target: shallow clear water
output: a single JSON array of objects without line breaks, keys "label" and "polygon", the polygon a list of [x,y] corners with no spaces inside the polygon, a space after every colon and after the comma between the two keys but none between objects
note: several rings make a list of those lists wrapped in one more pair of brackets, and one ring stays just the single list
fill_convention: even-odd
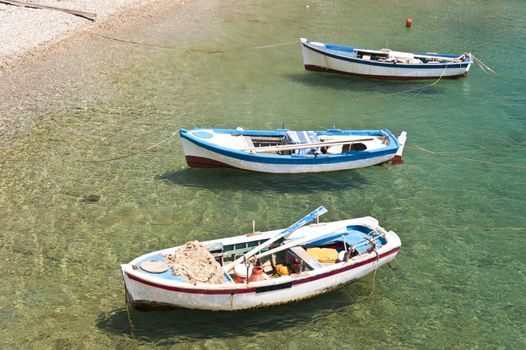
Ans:
[{"label": "shallow clear water", "polygon": [[[459,1],[455,2],[351,1],[195,1],[144,21],[142,25],[111,32],[114,37],[150,45],[129,44],[95,36],[81,45],[1,77],[0,113],[11,127],[0,147],[0,271],[0,346],[26,348],[146,348],[153,346],[196,348],[412,348],[445,349],[486,348],[517,349],[525,347],[525,236],[526,224],[525,137],[526,77],[523,66],[526,10],[523,1]],[[251,231],[253,219],[260,231],[286,227],[321,204],[329,209],[324,221],[371,215],[401,236],[403,246],[393,270],[387,267],[327,296],[274,308],[225,314],[191,311],[139,312],[126,309],[119,265],[145,253],[194,239],[205,240]],[[406,130],[409,137],[404,166],[385,166],[329,174],[278,176],[223,170],[187,169],[178,138],[167,139],[179,128],[210,127],[280,128],[284,125],[290,129],[351,128]],[[469,50],[500,74],[493,78],[475,65],[466,79],[434,82],[384,82],[304,72],[297,38],[301,37],[363,47],[460,53]],[[408,16],[414,19],[413,29],[403,27]],[[143,150],[165,139],[169,140],[148,151]]]}]

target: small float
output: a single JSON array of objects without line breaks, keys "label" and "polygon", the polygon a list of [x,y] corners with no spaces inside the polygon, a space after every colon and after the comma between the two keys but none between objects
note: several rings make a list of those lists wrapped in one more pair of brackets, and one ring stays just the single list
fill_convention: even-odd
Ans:
[{"label": "small float", "polygon": [[394,51],[389,49],[372,50],[312,41],[300,38],[305,70],[344,74],[381,79],[407,80],[420,79],[457,78],[466,76],[473,62],[471,53],[455,54],[415,53]]},{"label": "small float", "polygon": [[190,167],[203,168],[225,167],[236,168],[255,172],[274,173],[311,173],[335,171],[366,167],[387,162],[394,159],[401,159],[403,149],[406,139],[406,132],[402,132],[398,139],[388,130],[346,130],[334,129],[315,131],[292,131],[284,129],[279,129],[275,131],[259,130],[245,130],[241,128],[236,129],[203,129],[179,130],[187,163]]},{"label": "small float", "polygon": [[286,229],[263,232],[254,232],[238,236],[202,242],[192,241],[183,245],[153,252],[139,257],[121,266],[128,304],[140,309],[182,307],[191,309],[232,311],[287,303],[316,296],[346,285],[371,272],[395,258],[401,246],[400,240],[396,233],[381,228],[372,216],[338,221],[308,224],[327,211],[323,205]]}]

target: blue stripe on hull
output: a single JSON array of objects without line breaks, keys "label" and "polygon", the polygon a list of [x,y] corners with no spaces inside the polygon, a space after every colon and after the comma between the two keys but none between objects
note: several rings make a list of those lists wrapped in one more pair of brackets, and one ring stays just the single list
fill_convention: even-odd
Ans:
[{"label": "blue stripe on hull", "polygon": [[386,75],[378,75],[355,73],[331,69],[325,67],[314,65],[304,65],[304,68],[309,71],[318,72],[329,73],[333,73],[351,76],[362,77],[367,78],[387,80],[420,80],[439,79],[437,78],[446,79],[456,79],[466,77],[468,73],[467,71],[457,75],[443,75],[431,76],[433,75],[425,76],[410,75],[406,76]]},{"label": "blue stripe on hull", "polygon": [[232,150],[214,145],[200,140],[191,135],[185,130],[180,130],[180,136],[200,147],[209,151],[234,159],[256,163],[269,164],[292,165],[314,165],[331,164],[351,162],[360,160],[371,159],[388,155],[395,155],[399,146],[398,140],[389,132],[388,133],[390,144],[381,150],[369,151],[357,151],[350,153],[339,155],[321,155],[317,156],[311,155],[300,155],[296,156],[278,155],[274,156],[270,155],[252,154],[245,152]]}]

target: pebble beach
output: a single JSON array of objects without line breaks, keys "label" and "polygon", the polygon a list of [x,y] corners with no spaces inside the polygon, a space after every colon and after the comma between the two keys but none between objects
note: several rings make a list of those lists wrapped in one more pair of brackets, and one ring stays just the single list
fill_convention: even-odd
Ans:
[{"label": "pebble beach", "polygon": [[94,20],[68,13],[55,9],[32,8],[3,3],[0,3],[0,71],[47,53],[57,49],[59,44],[79,34],[102,29],[101,28],[132,20],[139,16],[146,16],[155,9],[161,6],[167,6],[169,2],[152,0],[114,0],[110,1],[100,0],[44,0],[32,1],[24,1],[24,4],[35,4],[64,9],[74,10],[96,14]]}]

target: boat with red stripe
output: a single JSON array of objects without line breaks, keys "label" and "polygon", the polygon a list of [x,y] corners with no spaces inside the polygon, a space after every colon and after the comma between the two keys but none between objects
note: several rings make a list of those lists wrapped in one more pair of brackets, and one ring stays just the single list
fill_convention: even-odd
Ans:
[{"label": "boat with red stripe", "polygon": [[346,285],[371,272],[395,258],[401,246],[397,233],[383,229],[373,217],[366,217],[329,222],[307,224],[326,212],[325,207],[320,207],[286,229],[261,232],[253,232],[238,236],[202,242],[192,241],[183,245],[149,253],[121,266],[128,302],[136,308],[180,307],[206,310],[229,311],[277,305],[313,297]]}]

